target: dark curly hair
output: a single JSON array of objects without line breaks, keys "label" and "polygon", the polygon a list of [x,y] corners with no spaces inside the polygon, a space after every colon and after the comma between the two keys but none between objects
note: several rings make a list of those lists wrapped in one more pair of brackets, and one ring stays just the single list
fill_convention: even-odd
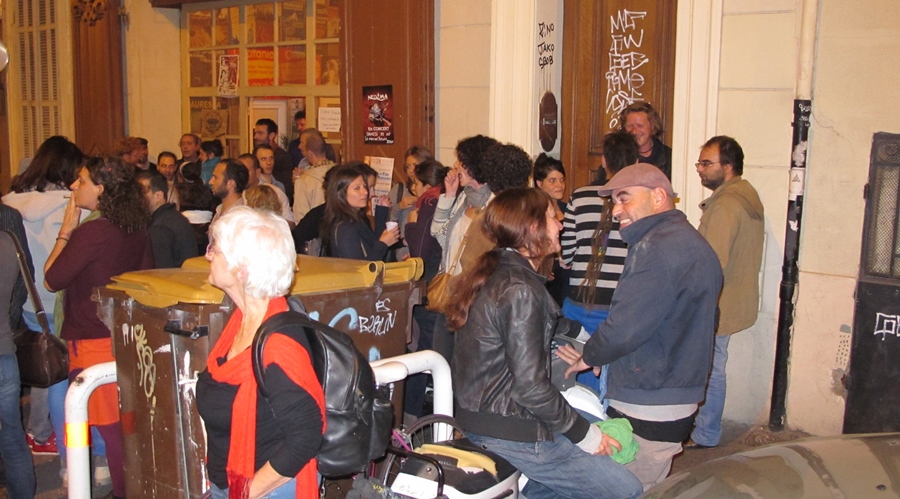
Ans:
[{"label": "dark curly hair", "polygon": [[475,136],[466,138],[459,141],[456,148],[456,154],[459,161],[473,179],[482,184],[487,183],[485,176],[485,169],[482,164],[483,156],[490,147],[499,143],[495,139],[482,135]]},{"label": "dark curly hair", "polygon": [[566,173],[562,162],[559,160],[550,156],[545,153],[541,153],[534,162],[533,179],[536,182],[543,182],[552,171],[557,171],[565,178]]},{"label": "dark curly hair", "polygon": [[529,155],[518,146],[511,144],[495,144],[486,151],[481,161],[481,165],[484,172],[484,181],[493,193],[497,194],[510,188],[527,186],[529,177],[532,171],[533,165]]},{"label": "dark curly hair", "polygon": [[103,190],[98,199],[98,208],[106,219],[123,230],[130,234],[148,226],[150,218],[140,185],[136,182],[134,167],[126,164],[118,157],[103,156],[89,157],[82,167],[87,170],[90,180],[95,184],[103,186]]},{"label": "dark curly hair", "polygon": [[84,155],[79,148],[65,137],[57,135],[46,139],[37,150],[28,168],[12,179],[12,190],[18,193],[32,191],[44,192],[48,187],[62,189],[68,188],[74,181],[77,175],[77,171],[84,160]]}]

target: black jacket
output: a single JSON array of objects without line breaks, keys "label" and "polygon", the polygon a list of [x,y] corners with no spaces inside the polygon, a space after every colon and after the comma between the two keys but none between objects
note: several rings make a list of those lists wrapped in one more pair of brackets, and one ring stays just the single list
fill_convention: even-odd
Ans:
[{"label": "black jacket", "polygon": [[536,273],[528,261],[516,252],[498,248],[500,264],[479,292],[470,308],[466,324],[457,332],[453,363],[453,386],[457,404],[456,419],[466,431],[480,435],[509,440],[527,442],[552,440],[555,433],[562,433],[574,443],[580,442],[587,432],[589,423],[568,404],[550,381],[551,339],[555,333],[576,335],[581,326],[560,316],[559,308],[545,288],[545,279]]},{"label": "black jacket", "polygon": [[155,264],[155,268],[179,268],[186,259],[198,256],[197,236],[191,224],[175,207],[174,203],[165,203],[152,213],[151,225],[148,229],[151,240]]}]

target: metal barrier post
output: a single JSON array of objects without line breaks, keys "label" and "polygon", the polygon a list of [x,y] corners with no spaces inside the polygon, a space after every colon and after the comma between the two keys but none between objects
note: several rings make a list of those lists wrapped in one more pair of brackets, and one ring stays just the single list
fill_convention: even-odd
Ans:
[{"label": "metal barrier post", "polygon": [[105,384],[116,383],[116,362],[106,362],[89,367],[77,376],[74,382],[70,384],[65,401],[65,442],[67,450],[68,497],[74,499],[91,498],[89,433],[88,414],[88,401],[93,391],[98,387]]},{"label": "metal barrier post", "polygon": [[[444,357],[432,350],[421,351],[383,359],[369,363],[373,368],[377,383],[383,384],[402,380],[412,374],[430,372],[433,378],[434,390],[434,413],[453,417],[453,392],[450,368]],[[451,436],[452,429],[447,425],[440,424],[436,427],[435,441],[448,440]]]}]

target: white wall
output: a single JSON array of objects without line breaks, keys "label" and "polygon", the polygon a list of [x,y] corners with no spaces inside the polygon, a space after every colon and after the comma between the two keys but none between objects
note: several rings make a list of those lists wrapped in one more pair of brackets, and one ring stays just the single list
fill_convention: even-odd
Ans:
[{"label": "white wall", "polygon": [[758,320],[753,327],[732,336],[727,367],[726,419],[750,423],[762,423],[767,419],[773,369],[779,285],[784,241],[791,145],[791,118],[797,62],[800,9],[800,2],[723,0],[713,1],[688,0],[679,2],[676,54],[675,110],[673,136],[673,183],[682,195],[681,208],[697,226],[701,213],[697,204],[712,193],[701,186],[694,167],[702,142],[715,135],[730,135],[740,143],[745,153],[744,177],[756,188],[764,205],[766,242],[761,274],[761,296]]},{"label": "white wall", "polygon": [[180,13],[180,9],[154,9],[147,0],[125,0],[124,4],[130,20],[129,24],[124,28],[125,50],[127,135],[144,137],[148,140],[151,161],[155,163],[159,151],[170,150],[180,157],[179,142],[181,135],[182,98]]},{"label": "white wall", "polygon": [[800,283],[793,343],[788,398],[788,424],[816,434],[840,433],[843,420],[844,401],[839,378],[847,367],[846,348],[853,322],[853,296],[858,269],[864,211],[863,188],[867,180],[872,135],[880,131],[900,133],[900,118],[895,111],[900,100],[900,67],[891,63],[900,51],[900,10],[892,0],[863,0],[852,2],[837,0],[821,0],[814,76],[812,120],[805,201],[802,228],[800,263]]},{"label": "white wall", "polygon": [[792,130],[791,126],[799,40],[800,2],[753,2],[726,0],[723,4],[722,30],[717,123],[716,133],[732,136],[741,143],[745,153],[744,178],[756,187],[765,208],[766,242],[762,275],[762,295],[760,312],[756,325],[733,336],[729,349],[728,376],[728,393],[725,418],[752,423],[767,421],[774,361],[774,348],[778,307],[778,295],[784,244]]},{"label": "white wall", "polygon": [[456,162],[455,147],[459,139],[473,135],[489,133],[490,82],[491,72],[491,30],[492,2],[481,0],[437,0],[436,5],[436,79],[436,158],[447,166]]}]

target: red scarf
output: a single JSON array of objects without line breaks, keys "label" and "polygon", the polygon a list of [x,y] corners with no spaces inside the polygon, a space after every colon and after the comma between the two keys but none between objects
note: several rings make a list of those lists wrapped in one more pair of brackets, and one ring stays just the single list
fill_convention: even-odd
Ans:
[{"label": "red scarf", "polygon": [[439,185],[428,188],[417,200],[416,203],[416,209],[421,209],[422,205],[428,202],[432,205],[431,201],[438,199],[443,189],[443,185]]},{"label": "red scarf", "polygon": [[[218,382],[239,386],[232,410],[232,423],[229,453],[226,467],[230,499],[246,499],[249,494],[250,483],[255,473],[255,457],[256,412],[258,388],[252,369],[251,348],[246,349],[220,366],[217,359],[226,357],[239,330],[243,314],[238,308],[230,318],[208,358],[207,366],[212,378]],[[267,342],[263,357],[266,367],[274,363],[284,370],[289,378],[313,397],[319,407],[324,425],[325,417],[324,394],[311,364],[308,352],[299,344],[286,336],[274,333]],[[296,498],[318,498],[317,474],[317,461],[313,457],[296,476]],[[284,297],[270,300],[264,319],[289,309]]]}]

